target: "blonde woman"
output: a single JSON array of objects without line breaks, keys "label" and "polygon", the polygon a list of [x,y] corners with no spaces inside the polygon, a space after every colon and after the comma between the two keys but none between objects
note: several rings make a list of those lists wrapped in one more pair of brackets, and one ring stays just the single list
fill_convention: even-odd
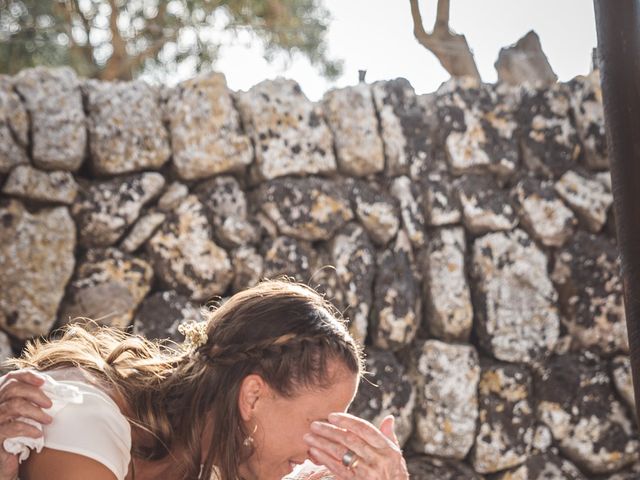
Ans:
[{"label": "blonde woman", "polygon": [[[380,428],[345,413],[355,395],[362,368],[361,352],[331,305],[309,287],[284,281],[268,281],[231,297],[204,322],[187,328],[187,348],[176,350],[110,329],[90,331],[79,326],[69,326],[59,340],[32,343],[21,358],[11,362],[18,370],[6,376],[0,386],[0,439],[43,436],[44,448],[18,466],[16,458],[4,451],[0,456],[0,480],[19,478],[23,480],[121,480],[174,479],[269,480],[282,478],[307,459],[326,467],[338,479],[387,480],[408,478],[405,462],[393,432],[393,418],[386,418]],[[77,389],[83,401],[68,404],[50,418],[44,411],[51,403],[41,390],[42,381]],[[29,420],[44,426],[42,434]]]}]

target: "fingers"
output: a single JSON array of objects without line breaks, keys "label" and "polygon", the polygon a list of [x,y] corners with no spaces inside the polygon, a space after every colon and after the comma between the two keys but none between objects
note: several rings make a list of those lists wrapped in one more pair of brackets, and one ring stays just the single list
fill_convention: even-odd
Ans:
[{"label": "fingers", "polygon": [[3,441],[8,438],[21,437],[21,436],[33,438],[38,438],[42,436],[43,432],[34,426],[19,420],[6,423],[0,426],[0,437]]},{"label": "fingers", "polygon": [[380,425],[380,431],[399,448],[400,444],[395,432],[394,425],[395,427],[395,418],[391,415],[387,415],[383,420]]},{"label": "fingers", "polygon": [[8,373],[1,378],[0,382],[3,383],[7,380],[11,379],[15,379],[38,387],[44,384],[44,378],[40,375],[35,372],[28,370],[17,370]]},{"label": "fingers", "polygon": [[340,480],[352,480],[355,478],[368,479],[377,478],[374,471],[366,464],[362,463],[358,463],[357,468],[349,469],[343,465],[341,461],[337,460],[332,456],[322,450],[312,446],[309,451],[314,459],[314,462],[325,466]]},{"label": "fingers", "polygon": [[11,398],[23,398],[43,408],[48,408],[52,406],[52,402],[39,387],[22,381],[24,377],[10,377],[3,380],[2,384],[0,386],[0,405]]},{"label": "fingers", "polygon": [[46,413],[39,407],[35,405],[31,402],[22,398],[13,398],[0,403],[0,424],[5,422],[14,420],[20,417],[29,418],[41,424],[48,424],[52,422],[52,417]]},{"label": "fingers", "polygon": [[391,446],[398,447],[386,437],[374,426],[370,422],[346,413],[331,413],[328,417],[329,422],[338,427],[354,433],[363,439],[372,446],[376,448],[383,448]]},{"label": "fingers", "polygon": [[308,444],[321,449],[332,455],[335,459],[340,460],[347,450],[352,450],[360,457],[364,459],[369,459],[376,455],[375,449],[369,445],[366,441],[354,433],[339,428],[333,425],[323,422],[312,422],[311,427],[311,431],[316,435],[306,435],[304,439]]}]

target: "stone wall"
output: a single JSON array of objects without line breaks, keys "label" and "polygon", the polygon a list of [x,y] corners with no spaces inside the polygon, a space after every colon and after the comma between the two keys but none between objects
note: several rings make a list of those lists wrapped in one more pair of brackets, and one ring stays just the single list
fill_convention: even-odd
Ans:
[{"label": "stone wall", "polygon": [[25,341],[80,315],[156,337],[179,338],[177,324],[200,316],[199,307],[214,296],[225,297],[265,278],[288,275],[319,288],[349,317],[352,333],[366,345],[373,384],[364,383],[353,411],[375,421],[390,412],[398,416],[397,428],[415,479],[638,479],[639,438],[632,411],[633,400],[605,142],[598,72],[544,89],[450,81],[431,95],[417,95],[404,79],[366,84],[328,92],[320,103],[309,102],[295,82],[283,79],[262,82],[246,92],[230,92],[221,73],[200,77],[171,88],[156,89],[141,82],[108,83],[79,79],[65,68],[27,70],[14,77],[0,77],[0,316],[2,357],[16,353]]}]

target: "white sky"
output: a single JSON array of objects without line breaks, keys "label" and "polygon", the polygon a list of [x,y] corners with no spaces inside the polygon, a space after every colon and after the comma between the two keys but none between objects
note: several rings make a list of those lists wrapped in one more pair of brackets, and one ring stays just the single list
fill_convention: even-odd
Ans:
[{"label": "white sky", "polygon": [[[331,56],[344,59],[344,75],[335,82],[327,82],[304,58],[297,58],[287,66],[282,61],[269,64],[263,59],[259,48],[240,45],[225,48],[215,69],[225,74],[230,88],[234,90],[246,90],[263,79],[284,76],[296,80],[310,99],[317,100],[329,89],[357,83],[359,69],[367,69],[366,81],[406,77],[418,93],[432,92],[449,77],[432,54],[418,44],[414,37],[409,0],[323,0],[333,17],[328,39]],[[551,65],[561,82],[590,71],[592,48],[596,46],[595,20],[592,0],[451,0],[450,28],[465,35],[475,55],[476,64],[484,81],[493,82],[497,79],[494,64],[500,48],[514,43],[531,29],[536,31]],[[431,30],[435,16],[436,0],[421,0],[420,5],[426,31]]]}]

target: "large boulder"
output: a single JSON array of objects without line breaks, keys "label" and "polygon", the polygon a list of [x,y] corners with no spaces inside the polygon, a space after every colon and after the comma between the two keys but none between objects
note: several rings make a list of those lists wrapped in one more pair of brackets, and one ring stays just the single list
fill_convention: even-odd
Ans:
[{"label": "large boulder", "polygon": [[416,349],[412,376],[417,388],[417,400],[415,410],[415,431],[412,443],[413,450],[422,453],[461,460],[467,455],[474,443],[478,413],[478,403],[477,390],[480,373],[480,367],[477,353],[473,346],[457,344],[450,344],[436,340],[428,340],[420,343]]},{"label": "large boulder", "polygon": [[433,232],[428,244],[424,261],[423,274],[425,294],[425,321],[428,332],[436,338],[447,341],[458,341],[467,342],[471,333],[473,318],[473,307],[465,271],[465,265],[466,245],[464,231],[460,226],[452,228],[441,228]]},{"label": "large boulder", "polygon": [[75,226],[66,208],[62,207],[44,209],[36,213],[30,213],[17,199],[0,202],[0,295],[0,326],[18,338],[24,339],[47,334],[55,322],[57,310],[65,292],[65,288],[74,270]]},{"label": "large boulder", "polygon": [[84,246],[94,247],[99,246],[103,247],[115,244],[129,226],[137,220],[143,207],[160,193],[165,183],[164,177],[160,173],[152,172],[118,177],[108,181],[96,181],[82,182],[79,197],[72,207],[72,213],[79,227],[79,243]]},{"label": "large boulder", "polygon": [[281,176],[327,173],[336,171],[336,162],[333,152],[333,144],[331,133],[324,120],[322,109],[309,101],[295,81],[279,78],[275,80],[265,80],[254,86],[247,92],[237,93],[237,104],[246,130],[254,142],[256,159],[254,175],[260,179],[272,179]]},{"label": "large boulder", "polygon": [[535,362],[552,351],[559,336],[559,314],[556,306],[557,294],[547,272],[547,258],[523,230],[517,229],[510,232],[500,232],[488,234],[475,240],[473,247],[472,276],[474,280],[475,313],[477,317],[476,330],[481,345],[497,359],[510,362]]},{"label": "large boulder", "polygon": [[206,301],[214,296],[223,294],[232,281],[233,271],[229,257],[226,251],[215,243],[212,238],[212,229],[206,217],[205,208],[195,195],[189,195],[171,212],[167,213],[167,219],[146,244],[147,251],[159,280],[164,288],[174,290],[196,301]]},{"label": "large boulder", "polygon": [[530,400],[532,396],[532,379],[528,370],[522,366],[490,363],[483,365],[478,389],[479,415],[479,424],[471,456],[471,460],[475,471],[485,474],[496,472],[522,464],[531,452],[534,433],[535,414]]},{"label": "large boulder", "polygon": [[153,277],[153,269],[147,262],[112,248],[89,250],[79,265],[75,276],[70,285],[60,313],[60,322],[66,323],[78,318],[88,318],[105,325],[120,328],[129,327],[137,308],[151,288]]},{"label": "large boulder", "polygon": [[535,370],[534,384],[537,400],[537,417],[548,426],[563,455],[576,464],[581,470],[590,475],[612,473],[636,461],[640,445],[636,428],[623,406],[615,397],[605,363],[592,353],[586,351],[581,354],[571,354],[554,357]]},{"label": "large boulder", "polygon": [[281,234],[308,241],[323,240],[329,240],[335,232],[353,217],[349,199],[343,184],[317,177],[307,178],[283,178],[270,181],[261,186],[256,195],[256,203],[278,227]]},{"label": "large boulder", "polygon": [[26,110],[19,97],[13,88],[13,80],[10,76],[0,75],[0,174],[7,173],[15,166],[29,163],[29,158],[27,154],[27,150],[29,141],[29,120]]},{"label": "large boulder", "polygon": [[367,349],[366,355],[365,376],[360,382],[358,394],[349,408],[349,412],[369,421],[378,426],[387,415],[393,415],[395,419],[394,430],[401,446],[405,444],[413,429],[413,411],[416,393],[413,383],[402,365],[391,352],[374,349]]},{"label": "large boulder", "polygon": [[554,269],[552,277],[558,288],[560,303],[563,313],[563,320],[575,344],[580,348],[594,349],[603,354],[609,355],[618,352],[629,352],[623,300],[623,289],[617,248],[614,242],[606,237],[589,234],[579,230],[566,245],[564,249],[556,254]]},{"label": "large boulder", "polygon": [[323,105],[325,117],[334,137],[337,161],[339,170],[346,174],[356,176],[365,176],[384,170],[385,160],[382,141],[378,133],[378,123],[372,97],[371,87],[363,82],[355,86],[332,90],[326,93],[323,98]]},{"label": "large boulder", "polygon": [[78,170],[82,163],[85,155],[87,136],[80,83],[74,71],[69,67],[54,68],[38,67],[21,71],[15,78],[15,87],[23,98],[31,119],[32,158],[35,166],[45,170]]},{"label": "large boulder", "polygon": [[224,75],[216,72],[200,76],[180,83],[169,93],[167,103],[167,114],[171,136],[172,161],[178,174],[182,179],[189,180],[207,177],[225,172],[241,170],[253,161],[253,150],[249,138],[242,133],[239,115],[234,107],[231,93],[228,89]]},{"label": "large boulder", "polygon": [[371,322],[371,333],[374,346],[384,349],[398,350],[410,344],[416,336],[421,317],[421,303],[419,285],[413,267],[413,257],[408,237],[402,229],[398,234],[394,246],[379,253],[377,260],[377,274],[374,282],[373,311]]},{"label": "large boulder", "polygon": [[169,143],[168,134],[163,123],[163,116],[160,106],[160,95],[158,90],[141,81],[115,83],[89,80],[82,86],[85,92],[88,117],[89,140],[91,165],[94,173],[101,175],[112,175],[150,169],[159,169],[168,160],[171,153]]}]

